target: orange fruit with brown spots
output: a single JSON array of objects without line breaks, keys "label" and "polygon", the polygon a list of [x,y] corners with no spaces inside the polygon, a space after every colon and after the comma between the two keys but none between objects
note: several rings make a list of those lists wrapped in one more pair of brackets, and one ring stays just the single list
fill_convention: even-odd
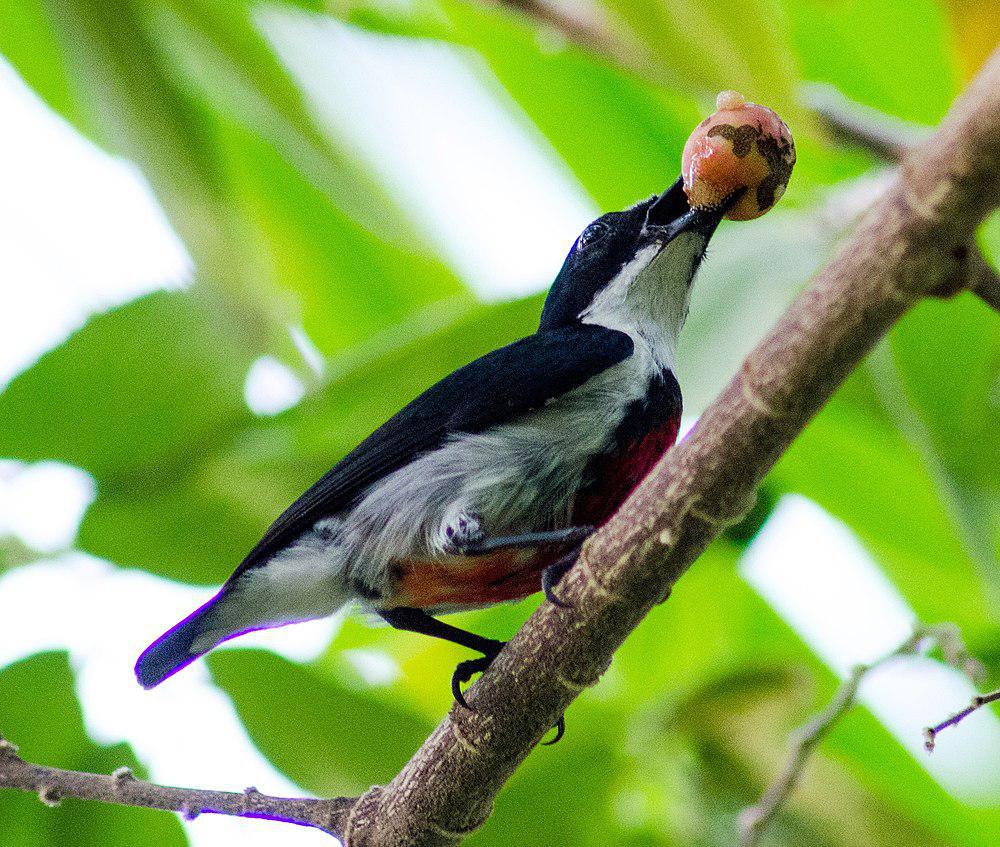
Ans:
[{"label": "orange fruit with brown spots", "polygon": [[773,207],[785,191],[795,162],[795,149],[790,130],[772,109],[756,104],[748,103],[737,92],[725,91],[718,95],[715,112],[698,125],[685,144],[682,159],[684,189],[692,208],[711,209],[739,188],[746,190],[724,217],[738,221],[756,219]]}]

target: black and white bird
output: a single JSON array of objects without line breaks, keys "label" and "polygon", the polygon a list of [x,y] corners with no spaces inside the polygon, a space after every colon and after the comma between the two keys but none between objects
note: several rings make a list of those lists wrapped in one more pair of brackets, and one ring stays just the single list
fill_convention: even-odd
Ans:
[{"label": "black and white bird", "polygon": [[135,671],[141,685],[151,688],[224,641],[247,632],[327,616],[353,600],[395,627],[447,639],[484,654],[459,665],[452,679],[456,696],[462,701],[460,685],[489,664],[503,645],[437,620],[434,614],[518,599],[542,590],[556,603],[553,587],[573,563],[584,539],[611,516],[678,436],[682,397],[673,371],[678,337],[687,315],[692,283],[713,232],[735,197],[712,211],[690,209],[680,179],[671,188],[624,211],[606,214],[587,226],[572,247],[548,295],[537,332],[463,366],[421,394],[353,450],[282,513],[213,598],[156,640],[139,658]]}]

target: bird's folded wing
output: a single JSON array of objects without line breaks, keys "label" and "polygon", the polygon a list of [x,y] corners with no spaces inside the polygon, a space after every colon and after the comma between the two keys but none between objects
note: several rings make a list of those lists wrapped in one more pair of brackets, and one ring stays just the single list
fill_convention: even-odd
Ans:
[{"label": "bird's folded wing", "polygon": [[367,438],[283,512],[229,580],[262,563],[322,519],[346,509],[374,483],[420,455],[441,445],[448,436],[457,433],[477,433],[533,410],[584,384],[587,380],[627,358],[633,351],[633,343],[627,334],[596,325],[576,324],[536,333],[490,353],[466,365],[425,391]]}]

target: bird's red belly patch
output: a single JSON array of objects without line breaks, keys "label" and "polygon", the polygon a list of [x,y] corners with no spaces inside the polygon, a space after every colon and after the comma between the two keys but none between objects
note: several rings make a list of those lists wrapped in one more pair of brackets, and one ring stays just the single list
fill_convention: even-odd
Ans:
[{"label": "bird's red belly patch", "polygon": [[431,560],[403,560],[394,565],[394,595],[389,605],[431,609],[454,607],[458,608],[483,606],[524,598],[540,590],[542,571],[562,555],[563,550],[550,545],[531,548],[506,548],[479,556],[449,556]]},{"label": "bird's red belly patch", "polygon": [[[531,548],[505,548],[480,556],[447,556],[436,559],[412,559],[395,562],[393,570],[393,596],[384,601],[387,607],[405,606],[426,609],[468,608],[521,599],[540,591],[542,571],[569,551],[567,546],[549,544]],[[580,493],[572,517],[572,524],[599,526],[609,519],[676,439],[680,418],[675,416],[628,445],[626,449],[602,455],[594,460],[592,482]]]},{"label": "bird's red belly patch", "polygon": [[574,525],[587,525],[600,526],[609,519],[645,477],[665,452],[676,442],[681,418],[677,415],[666,420],[662,425],[647,432],[641,437],[629,444],[626,449],[604,454],[596,458],[592,466],[593,480],[577,499],[572,520]]}]

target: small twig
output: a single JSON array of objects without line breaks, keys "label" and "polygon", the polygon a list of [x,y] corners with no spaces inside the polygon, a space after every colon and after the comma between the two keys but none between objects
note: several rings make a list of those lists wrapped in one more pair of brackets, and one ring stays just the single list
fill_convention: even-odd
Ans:
[{"label": "small twig", "polygon": [[193,819],[205,812],[239,817],[272,819],[314,827],[336,836],[342,831],[345,815],[356,802],[356,798],[313,799],[276,797],[263,794],[251,787],[240,793],[164,786],[137,779],[128,768],[120,768],[110,775],[94,774],[41,766],[29,763],[20,757],[16,746],[0,736],[0,788],[18,789],[35,793],[46,806],[56,806],[66,799],[94,800],[106,803],[179,812],[187,819]]},{"label": "small twig", "polygon": [[540,23],[553,29],[560,33],[568,40],[599,53],[617,54],[620,46],[602,19],[600,11],[596,6],[582,4],[578,7],[552,4],[539,0],[499,0],[500,4],[515,9]]},{"label": "small twig", "polygon": [[766,829],[786,803],[798,785],[809,757],[836,724],[854,705],[861,682],[872,670],[900,657],[916,655],[923,652],[925,644],[931,641],[938,643],[947,662],[971,675],[977,675],[982,668],[968,653],[962,641],[958,628],[949,624],[916,628],[913,634],[895,649],[870,663],[856,665],[839,687],[827,707],[795,733],[791,754],[781,772],[755,805],[745,809],[740,817],[740,847],[755,847]]},{"label": "small twig", "polygon": [[676,72],[665,64],[619,19],[612,19],[612,13],[604,6],[594,3],[564,3],[545,0],[485,0],[487,2],[514,10],[561,37],[628,72],[655,85],[676,88],[684,84],[690,89],[691,83],[682,83]]},{"label": "small twig", "polygon": [[929,127],[903,120],[852,100],[844,95],[835,86],[819,83],[805,83],[799,91],[803,103],[817,115],[834,135],[846,142],[862,147],[880,158],[894,162],[899,160],[904,153],[926,139],[932,131]]},{"label": "small twig", "polygon": [[937,724],[924,729],[925,747],[928,752],[932,752],[935,748],[937,735],[943,730],[956,725],[984,706],[1000,700],[1000,689],[983,695],[978,695],[972,699],[970,705]]}]

